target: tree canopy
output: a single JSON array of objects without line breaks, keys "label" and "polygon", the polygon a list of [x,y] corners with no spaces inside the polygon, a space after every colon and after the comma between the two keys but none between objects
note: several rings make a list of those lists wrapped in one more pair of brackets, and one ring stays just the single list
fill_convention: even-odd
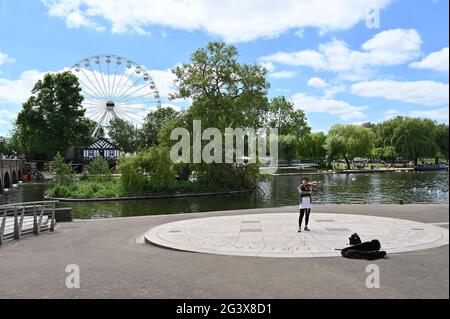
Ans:
[{"label": "tree canopy", "polygon": [[372,129],[357,125],[344,125],[338,124],[331,127],[328,134],[327,142],[327,146],[329,154],[332,158],[341,157],[345,159],[347,164],[347,167],[350,168],[350,159],[359,156],[366,156],[370,155],[373,146],[374,134]]},{"label": "tree canopy", "polygon": [[427,119],[411,118],[404,118],[395,129],[392,136],[392,142],[396,151],[401,157],[411,159],[412,159],[416,165],[419,158],[430,157],[434,157],[438,151],[438,147],[436,143],[436,136],[435,123],[432,121]]},{"label": "tree canopy", "polygon": [[140,141],[139,143],[142,148],[147,148],[159,144],[158,135],[162,128],[165,122],[176,118],[180,113],[170,107],[163,107],[165,108],[160,108],[148,114],[145,119],[142,127],[139,133],[140,137]]},{"label": "tree canopy", "polygon": [[278,135],[286,135],[290,134],[295,136],[299,138],[309,133],[310,133],[310,128],[307,124],[306,113],[302,110],[294,110],[294,104],[286,99],[284,96],[280,96],[273,98],[270,102],[269,111],[266,116],[267,124],[271,127],[278,128]]},{"label": "tree canopy", "polygon": [[117,118],[111,121],[108,133],[111,140],[114,143],[123,151],[127,153],[132,153],[136,152],[139,143],[138,138],[138,133],[137,128],[130,123],[120,118]]},{"label": "tree canopy", "polygon": [[204,48],[199,49],[191,55],[191,63],[178,66],[172,70],[176,77],[175,84],[179,91],[171,95],[171,99],[180,98],[187,98],[192,99],[192,105],[189,110],[193,117],[202,120],[202,125],[222,129],[226,127],[260,127],[268,107],[267,91],[270,86],[266,79],[266,70],[260,65],[241,64],[237,60],[238,52],[235,47],[221,42],[211,42]]},{"label": "tree canopy", "polygon": [[46,74],[43,79],[38,81],[33,88],[31,97],[22,105],[22,109],[17,118],[15,127],[17,135],[24,152],[30,157],[39,157],[47,159],[52,158],[55,154],[59,152],[63,154],[71,145],[76,145],[82,143],[85,137],[89,135],[89,123],[84,116],[85,112],[81,105],[83,98],[80,92],[81,90],[76,76],[69,72],[63,72],[54,74]]}]

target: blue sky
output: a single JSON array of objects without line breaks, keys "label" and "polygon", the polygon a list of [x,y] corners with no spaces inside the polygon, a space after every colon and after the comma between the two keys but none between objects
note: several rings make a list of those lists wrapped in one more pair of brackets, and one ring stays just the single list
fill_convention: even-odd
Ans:
[{"label": "blue sky", "polygon": [[[179,63],[188,62],[191,53],[211,40],[223,40],[236,46],[240,53],[240,61],[248,63],[260,63],[270,71],[268,79],[271,83],[270,96],[285,95],[294,102],[296,107],[304,109],[314,131],[327,130],[333,123],[347,123],[378,122],[397,115],[428,117],[448,124],[449,4],[448,0],[314,0],[282,0],[278,1],[258,0],[235,1],[191,0],[180,1],[172,0],[0,0],[0,135],[8,135],[21,104],[28,98],[32,86],[44,73],[61,71],[88,56],[104,53],[117,54],[131,59],[147,69],[160,89],[163,102],[183,107],[187,103],[167,101],[167,95],[173,90],[170,69]],[[374,23],[367,12],[379,13],[379,23]]]}]

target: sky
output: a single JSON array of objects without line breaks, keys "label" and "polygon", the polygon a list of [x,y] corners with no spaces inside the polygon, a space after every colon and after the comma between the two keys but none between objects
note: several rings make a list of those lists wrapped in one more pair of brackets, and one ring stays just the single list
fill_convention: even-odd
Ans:
[{"label": "sky", "polygon": [[380,122],[398,115],[430,118],[439,122],[448,123],[449,94],[449,4],[448,0],[229,0],[58,0],[0,0],[0,136],[8,136],[22,103],[26,101],[35,82],[48,72],[57,72],[68,69],[83,58],[99,54],[116,54],[132,60],[149,72],[160,90],[162,103],[181,108],[187,107],[187,101],[168,101],[168,94],[174,90],[171,68],[182,63],[188,63],[192,53],[209,42],[219,40],[236,46],[240,54],[238,60],[243,63],[260,64],[269,70],[270,97],[284,95],[307,114],[308,122],[313,131],[326,131],[335,123],[349,123]]}]

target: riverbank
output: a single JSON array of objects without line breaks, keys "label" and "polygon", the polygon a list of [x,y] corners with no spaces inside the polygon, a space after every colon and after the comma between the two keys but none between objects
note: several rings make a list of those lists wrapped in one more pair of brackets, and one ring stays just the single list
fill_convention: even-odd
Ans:
[{"label": "riverbank", "polygon": [[231,191],[215,192],[193,193],[165,194],[161,195],[134,196],[113,197],[103,198],[62,198],[45,196],[45,199],[52,200],[57,200],[61,202],[80,202],[78,203],[87,202],[97,202],[120,201],[134,201],[138,200],[161,199],[173,198],[196,197],[214,196],[225,195],[230,195],[250,193],[254,190],[248,190]]},{"label": "riverbank", "polygon": [[[4,245],[0,250],[0,256],[5,262],[0,263],[0,272],[5,279],[0,287],[0,298],[238,298],[417,298],[449,298],[449,253],[448,246],[405,253],[391,254],[385,259],[375,261],[351,260],[338,257],[308,258],[270,258],[225,256],[175,251],[135,242],[149,229],[165,223],[194,218],[248,214],[283,213],[297,214],[297,206],[202,213],[121,218],[89,220],[78,220],[71,223],[58,224],[55,233],[44,233],[37,237],[32,236]],[[425,223],[439,223],[441,227],[448,228],[448,205],[361,205],[315,206],[313,213],[353,214],[400,218]],[[80,266],[81,282],[80,289],[69,289],[65,288],[66,268],[70,263]],[[370,264],[376,264],[380,270],[380,289],[368,289],[364,283],[368,275],[365,267]],[[41,271],[44,263],[46,271]]]},{"label": "riverbank", "polygon": [[280,172],[275,173],[270,175],[275,176],[286,176],[309,175],[321,175],[344,174],[354,174],[377,173],[394,173],[409,172],[413,172],[416,170],[413,168],[381,168],[377,169],[353,169],[347,170],[325,171],[319,171],[313,172],[309,171],[287,172],[286,173]]}]

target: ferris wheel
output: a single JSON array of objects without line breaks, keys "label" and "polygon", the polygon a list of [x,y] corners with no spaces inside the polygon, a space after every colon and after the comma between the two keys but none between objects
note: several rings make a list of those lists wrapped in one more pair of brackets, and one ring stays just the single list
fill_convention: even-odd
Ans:
[{"label": "ferris wheel", "polygon": [[110,122],[117,118],[120,118],[138,126],[142,125],[143,120],[148,113],[156,108],[160,108],[161,104],[160,95],[155,83],[147,71],[141,66],[129,59],[120,56],[108,54],[103,54],[85,58],[74,65],[71,70],[78,78],[84,99],[82,105],[86,110],[86,116],[98,123],[92,132],[92,136],[96,136],[100,129],[108,129]]}]

